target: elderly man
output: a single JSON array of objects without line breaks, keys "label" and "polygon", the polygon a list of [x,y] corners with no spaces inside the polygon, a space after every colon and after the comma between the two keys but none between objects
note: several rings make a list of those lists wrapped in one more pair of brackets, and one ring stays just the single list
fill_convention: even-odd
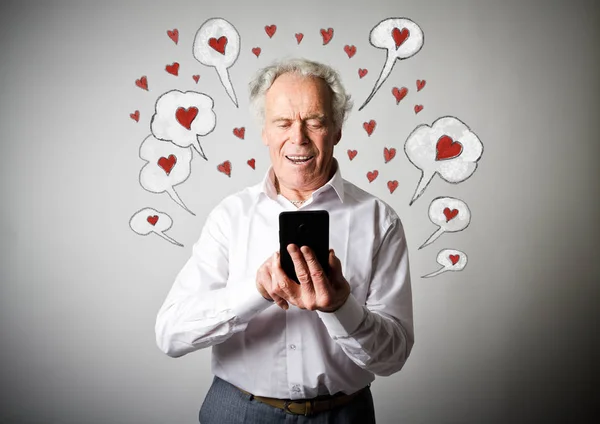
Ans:
[{"label": "elderly man", "polygon": [[[251,105],[261,120],[263,141],[269,150],[271,165],[262,182],[224,199],[210,213],[190,258],[178,275],[156,319],[157,344],[168,356],[177,357],[212,345],[213,381],[199,412],[200,424],[258,423],[284,423],[293,415],[297,423],[375,423],[375,415],[370,386],[376,375],[389,376],[402,368],[413,347],[412,301],[407,246],[400,218],[386,203],[343,179],[333,150],[342,136],[342,124],[352,105],[336,71],[325,65],[301,59],[290,59],[262,69],[250,86]],[[287,277],[280,264],[278,250],[278,213],[295,210],[327,210],[330,216],[330,272],[326,276],[310,248],[292,245],[287,246],[301,285]]]}]

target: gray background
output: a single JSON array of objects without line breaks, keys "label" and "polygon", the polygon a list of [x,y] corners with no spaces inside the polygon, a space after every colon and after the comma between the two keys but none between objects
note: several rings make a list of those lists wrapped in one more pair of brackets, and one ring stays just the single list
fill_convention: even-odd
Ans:
[{"label": "gray background", "polygon": [[[189,256],[208,212],[225,196],[260,180],[268,166],[268,156],[247,110],[247,80],[257,68],[285,55],[299,55],[336,65],[356,102],[336,152],[344,177],[387,201],[401,215],[409,244],[413,281],[416,345],[403,371],[375,381],[372,387],[378,423],[445,423],[580,422],[597,410],[598,358],[599,209],[598,194],[600,143],[597,132],[599,81],[598,7],[591,1],[369,1],[354,5],[341,1],[231,1],[142,3],[2,2],[0,13],[0,181],[2,205],[0,218],[0,379],[0,423],[193,423],[211,381],[209,348],[176,360],[164,356],[154,344],[154,318],[176,275]],[[156,97],[172,89],[201,91],[214,97],[218,128],[202,142],[208,161],[194,157],[191,177],[176,190],[196,216],[187,213],[164,194],[152,194],[139,186],[139,145],[147,135]],[[403,153],[402,146],[412,128],[450,114],[466,122],[486,146],[477,172],[463,184],[448,184],[436,176],[413,206],[408,205],[420,175]],[[241,108],[237,109],[226,95],[214,71],[196,62],[191,53],[193,37],[202,23],[210,17],[226,17],[242,35],[240,59],[230,70]],[[369,46],[368,33],[375,24],[388,17],[407,17],[418,23],[425,33],[425,45],[419,54],[398,64],[370,104],[360,112],[356,110],[370,92],[384,62],[385,52]],[[426,249],[417,249],[436,228],[427,217],[429,203],[437,196],[457,196],[470,206],[473,221],[464,232],[443,235]],[[128,227],[130,216],[145,206],[167,212],[175,221],[168,234],[185,245],[179,248],[154,235],[138,236]],[[440,268],[434,259],[442,248],[462,249],[470,258],[466,270],[423,280],[420,276]],[[393,86],[408,86],[408,96],[398,106],[390,93]],[[334,27],[334,39],[322,47],[319,29]],[[233,162],[231,179],[215,169],[224,159]],[[384,165],[383,147],[397,147],[397,158]],[[163,68],[174,61],[181,62],[179,78],[166,73]],[[139,90],[133,82],[147,74],[151,91]],[[372,118],[379,124],[370,138],[361,125]],[[350,60],[343,51],[344,44],[355,44],[358,53]],[[181,31],[178,46],[165,33],[174,27]],[[246,126],[245,141],[232,136],[232,128]],[[365,172],[378,168],[379,178],[369,185]],[[392,195],[385,186],[391,178],[401,184]],[[272,23],[279,27],[271,40],[263,28]],[[416,93],[415,79],[427,79],[426,88]],[[354,162],[347,159],[347,148],[360,151]],[[138,124],[128,117],[137,108],[142,115]],[[358,67],[370,70],[366,78],[358,79]],[[250,157],[256,157],[256,171],[245,165]],[[264,50],[258,59],[250,51],[258,45]],[[305,33],[303,43],[296,45],[295,32]],[[415,116],[413,105],[424,104],[424,110]],[[197,86],[190,76],[202,75]]]}]

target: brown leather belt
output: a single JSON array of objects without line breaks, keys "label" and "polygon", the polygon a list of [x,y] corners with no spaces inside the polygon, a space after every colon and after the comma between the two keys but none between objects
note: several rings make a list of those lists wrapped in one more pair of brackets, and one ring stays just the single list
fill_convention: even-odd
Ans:
[{"label": "brown leather belt", "polygon": [[309,416],[333,409],[348,403],[354,398],[369,388],[370,384],[356,392],[349,395],[344,394],[340,395],[321,396],[307,400],[298,400],[282,399],[259,396],[255,396],[248,392],[236,386],[235,387],[242,392],[261,402],[283,410],[288,413],[292,414]]}]

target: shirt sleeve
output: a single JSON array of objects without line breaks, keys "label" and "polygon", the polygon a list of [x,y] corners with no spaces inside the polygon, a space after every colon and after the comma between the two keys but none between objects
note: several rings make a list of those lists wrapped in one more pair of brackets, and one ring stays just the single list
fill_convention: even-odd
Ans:
[{"label": "shirt sleeve", "polygon": [[157,346],[170,357],[179,357],[191,352],[221,343],[236,333],[245,330],[250,320],[257,314],[273,304],[261,295],[257,289],[254,280],[235,282],[228,281],[229,268],[228,247],[229,243],[228,234],[231,228],[228,222],[227,214],[217,208],[209,214],[198,241],[194,244],[191,256],[177,276],[174,283],[157,315],[155,329]]},{"label": "shirt sleeve", "polygon": [[412,297],[408,253],[403,227],[397,216],[386,231],[382,242],[374,256],[372,277],[365,305],[361,305],[351,293],[346,302],[337,311],[329,313],[317,311],[329,334],[341,347],[351,360],[362,368],[381,376],[389,376],[402,368],[411,352],[414,340]]}]

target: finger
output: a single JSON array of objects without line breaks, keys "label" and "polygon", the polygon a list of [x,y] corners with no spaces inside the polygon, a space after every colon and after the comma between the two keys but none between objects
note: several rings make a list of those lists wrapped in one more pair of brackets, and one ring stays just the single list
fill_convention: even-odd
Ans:
[{"label": "finger", "polygon": [[302,253],[295,244],[289,244],[287,247],[287,251],[289,252],[294,265],[295,270],[298,281],[302,284],[310,284],[310,275],[308,266],[306,262]]},{"label": "finger", "polygon": [[313,287],[317,297],[329,296],[331,291],[329,282],[326,276],[313,251],[307,246],[303,246],[300,251],[302,252],[308,265]]},{"label": "finger", "polygon": [[297,284],[287,276],[281,266],[280,261],[279,252],[275,252],[273,256],[271,271],[272,273],[272,283],[274,291],[279,291],[291,304],[296,304],[295,300],[297,299],[299,289]]}]

